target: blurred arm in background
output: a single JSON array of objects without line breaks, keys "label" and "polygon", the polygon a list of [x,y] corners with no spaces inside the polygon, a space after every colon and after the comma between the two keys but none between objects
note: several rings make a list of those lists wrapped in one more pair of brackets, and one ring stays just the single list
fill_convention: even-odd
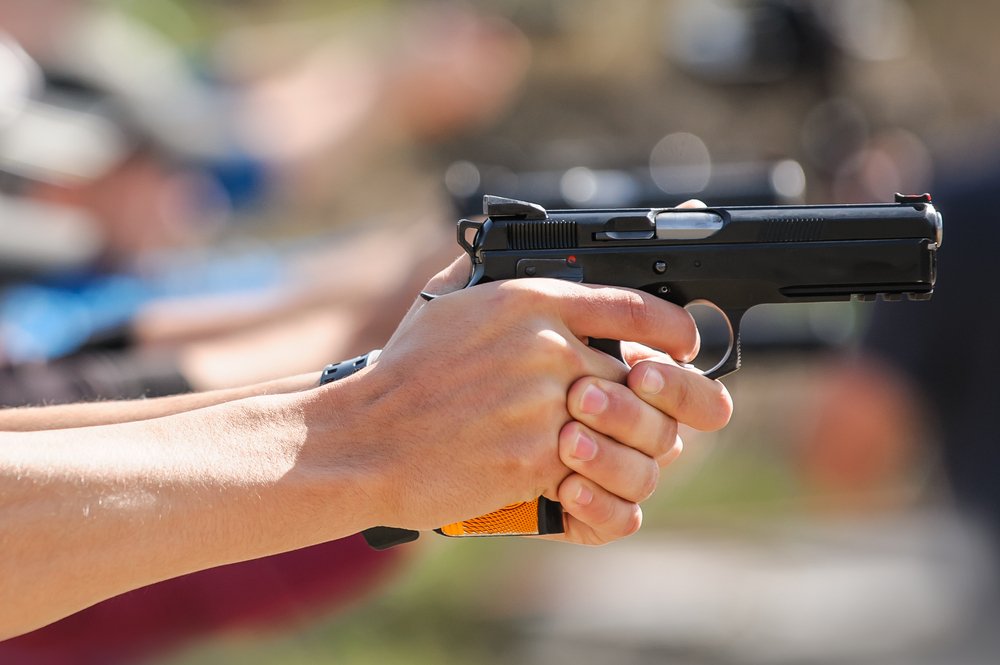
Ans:
[{"label": "blurred arm in background", "polygon": [[[110,10],[85,3],[54,1],[43,5],[18,1],[0,7],[0,25],[19,38],[45,68],[45,104],[29,105],[7,132],[20,140],[3,146],[4,169],[17,180],[17,196],[57,210],[79,210],[85,215],[101,245],[93,264],[47,293],[14,291],[8,307],[5,341],[13,392],[29,399],[35,391],[55,388],[69,400],[245,385],[306,370],[383,343],[407,307],[411,295],[452,252],[453,242],[423,201],[407,207],[405,220],[370,231],[312,241],[307,251],[268,251],[258,266],[247,269],[255,255],[201,250],[233,205],[282,205],[281,217],[297,217],[321,195],[326,200],[341,182],[326,166],[363,172],[369,149],[435,138],[492,121],[513,98],[528,62],[527,42],[512,25],[453,6],[412,10],[373,31],[377,15],[345,20],[334,39],[312,24],[283,24],[236,31],[218,46],[214,88],[192,77],[178,51],[153,31]],[[101,350],[43,366],[23,361],[56,358],[83,346]],[[46,137],[66,131],[65,142],[95,149],[54,150]],[[398,40],[364,39],[379,32],[400,32]],[[151,390],[135,392],[135,383],[145,373]],[[54,378],[63,371],[68,376],[60,391]],[[276,46],[263,56],[260,39]],[[38,316],[40,304],[53,312],[51,317]],[[238,166],[244,157],[262,168]]]}]

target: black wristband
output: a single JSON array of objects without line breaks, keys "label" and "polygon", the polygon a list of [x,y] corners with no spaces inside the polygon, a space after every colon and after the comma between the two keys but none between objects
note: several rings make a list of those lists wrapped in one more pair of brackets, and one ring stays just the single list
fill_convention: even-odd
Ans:
[{"label": "black wristband", "polygon": [[375,349],[365,354],[351,359],[328,365],[323,371],[320,378],[319,385],[323,385],[349,376],[366,367],[377,359],[381,352],[381,349]]}]

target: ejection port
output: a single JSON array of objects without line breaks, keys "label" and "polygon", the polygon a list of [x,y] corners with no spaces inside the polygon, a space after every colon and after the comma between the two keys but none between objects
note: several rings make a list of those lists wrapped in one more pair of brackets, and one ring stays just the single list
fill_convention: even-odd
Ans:
[{"label": "ejection port", "polygon": [[707,211],[671,210],[658,213],[655,218],[656,232],[656,238],[662,240],[678,240],[701,239],[711,236],[723,227],[723,219],[718,213]]}]

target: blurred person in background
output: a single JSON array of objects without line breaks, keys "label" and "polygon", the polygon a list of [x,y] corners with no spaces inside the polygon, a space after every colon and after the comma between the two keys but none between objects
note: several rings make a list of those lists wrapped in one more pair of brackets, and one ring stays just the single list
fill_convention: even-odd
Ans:
[{"label": "blurred person in background", "polygon": [[[329,249],[279,256],[256,245],[251,252],[191,252],[219,234],[219,221],[278,202],[290,216],[311,182],[326,197],[337,179],[315,175],[317,160],[334,153],[340,171],[359,168],[373,145],[436,137],[491,120],[513,95],[526,63],[526,47],[518,32],[502,22],[447,8],[414,14],[395,50],[376,59],[331,42],[282,69],[255,73],[245,65],[258,50],[255,38],[229,48],[237,86],[200,84],[164,39],[99,3],[67,1],[13,2],[0,5],[0,28],[14,36],[34,59],[15,57],[34,80],[2,131],[6,196],[48,220],[72,210],[75,234],[51,238],[33,229],[37,245],[69,239],[81,251],[53,263],[36,262],[9,275],[3,326],[6,344],[2,399],[8,405],[163,395],[252,383],[320,367],[331,359],[384,343],[415,293],[454,242],[437,220],[373,233],[351,234]],[[379,579],[398,556],[370,551],[359,539],[347,539],[277,556],[198,573],[119,597],[0,647],[2,657],[33,662],[128,662],[213,630],[277,624],[346,602]],[[109,403],[97,420],[123,418]],[[374,259],[394,255],[393,269]],[[24,265],[24,248],[11,248]]]},{"label": "blurred person in background", "polygon": [[[119,365],[80,369],[76,360],[58,364],[76,376],[62,396],[50,393],[58,379],[45,376],[46,401],[131,395],[148,372],[146,394],[239,385],[302,370],[316,362],[288,351],[297,338],[321,339],[331,358],[365,346],[356,336],[385,339],[407,305],[405,294],[417,289],[450,252],[452,241],[428,212],[422,222],[362,235],[361,242],[324,242],[327,251],[294,249],[281,253],[255,246],[251,251],[193,253],[230,213],[277,199],[288,217],[298,214],[283,190],[301,196],[303,182],[316,177],[316,160],[331,152],[344,167],[363,168],[366,145],[441,136],[494,118],[513,93],[527,61],[524,40],[510,25],[445,6],[407,16],[406,34],[391,52],[372,57],[324,42],[281,70],[252,75],[253,46],[246,36],[228,47],[229,77],[244,84],[209,87],[190,77],[175,51],[154,33],[97,4],[65,1],[52,3],[11,2],[0,9],[0,18],[43,64],[45,98],[11,124],[2,154],[8,177],[17,179],[18,197],[62,209],[80,210],[92,220],[102,247],[93,265],[101,271],[96,276],[77,271],[50,281],[51,289],[15,289],[5,298],[4,353],[12,363],[61,357],[85,345],[143,344],[136,370]],[[64,141],[91,148],[65,151],[44,138],[60,131]],[[396,259],[376,271],[369,267],[378,253]],[[257,367],[239,357],[256,346]],[[36,397],[31,390],[18,390],[26,404]],[[83,395],[72,392],[91,383],[94,390]],[[330,279],[330,265],[337,265],[338,279]],[[326,179],[324,195],[337,186]]]},{"label": "blurred person in background", "polygon": [[1000,234],[997,213],[992,212],[1000,174],[996,153],[992,157],[980,155],[943,170],[934,186],[934,201],[948,218],[948,231],[939,262],[941,278],[932,301],[919,308],[908,302],[877,306],[859,350],[845,361],[822,367],[826,379],[806,417],[811,421],[802,446],[802,470],[805,477],[823,491],[837,497],[861,496],[879,483],[893,482],[929,450],[943,472],[940,502],[953,507],[970,531],[986,534],[989,564],[979,571],[972,622],[963,627],[962,642],[946,652],[958,662],[984,662],[1000,651],[994,628],[1000,612],[1000,441],[993,409],[997,397],[993,384],[1000,362],[996,331],[1000,325],[1000,300],[989,294],[988,273]]}]

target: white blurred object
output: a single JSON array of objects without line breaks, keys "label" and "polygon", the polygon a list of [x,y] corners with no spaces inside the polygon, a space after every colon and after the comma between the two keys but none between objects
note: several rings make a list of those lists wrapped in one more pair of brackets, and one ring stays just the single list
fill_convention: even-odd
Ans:
[{"label": "white blurred object", "polygon": [[[81,114],[39,103],[32,98],[41,92],[43,78],[40,68],[17,43],[0,33],[0,168],[12,174],[60,180],[88,177],[88,169],[104,169],[117,160],[124,140],[110,123],[94,115]],[[0,194],[0,265],[4,274],[20,274],[79,268],[95,260],[104,245],[98,226],[80,209],[33,201]]]},{"label": "white blurred object", "polygon": [[712,175],[712,159],[707,146],[701,138],[688,132],[676,132],[664,136],[653,148],[650,155],[650,173],[655,183],[667,194],[673,194],[702,191],[708,184]]},{"label": "white blurred object", "polygon": [[27,103],[18,115],[10,119],[0,132],[0,170],[23,177],[44,182],[69,185],[97,179],[121,162],[131,150],[130,142],[116,124],[103,115],[86,110],[31,101]]},{"label": "white blurred object", "polygon": [[134,120],[161,144],[182,155],[208,159],[228,154],[234,140],[230,122],[231,114],[227,97],[200,82],[192,75],[182,53],[155,31],[116,11],[102,7],[81,14],[80,20],[67,27],[44,66],[55,74],[82,81],[110,94],[126,107]]},{"label": "white blurred object", "polygon": [[809,71],[824,78],[831,74],[831,63],[845,56],[864,61],[884,61],[904,56],[912,47],[915,21],[912,10],[901,0],[743,0],[682,0],[672,4],[664,37],[664,51],[683,68],[705,81],[723,84],[767,84],[787,79],[798,71]]},{"label": "white blurred object", "polygon": [[820,5],[823,10],[834,40],[844,51],[861,60],[882,61],[903,57],[910,50],[915,33],[915,19],[912,9],[905,3],[898,0],[838,0]]},{"label": "white blurred object", "polygon": [[804,198],[806,189],[806,175],[800,163],[792,159],[786,159],[778,162],[773,168],[770,175],[770,181],[776,193],[788,201],[799,201]]},{"label": "white blurred object", "polygon": [[94,260],[103,248],[103,240],[98,226],[80,209],[26,200],[0,195],[0,263],[6,273],[39,273],[83,267]]},{"label": "white blurred object", "polygon": [[21,48],[17,43],[0,32],[0,130],[21,113],[29,100],[41,87],[42,75],[38,66]]},{"label": "white blurred object", "polygon": [[736,3],[730,0],[684,0],[675,5],[669,16],[664,42],[664,50],[680,65],[703,79],[718,83],[768,83],[784,79],[794,73],[800,54],[800,44],[789,13],[780,11],[778,7],[761,4]]}]

